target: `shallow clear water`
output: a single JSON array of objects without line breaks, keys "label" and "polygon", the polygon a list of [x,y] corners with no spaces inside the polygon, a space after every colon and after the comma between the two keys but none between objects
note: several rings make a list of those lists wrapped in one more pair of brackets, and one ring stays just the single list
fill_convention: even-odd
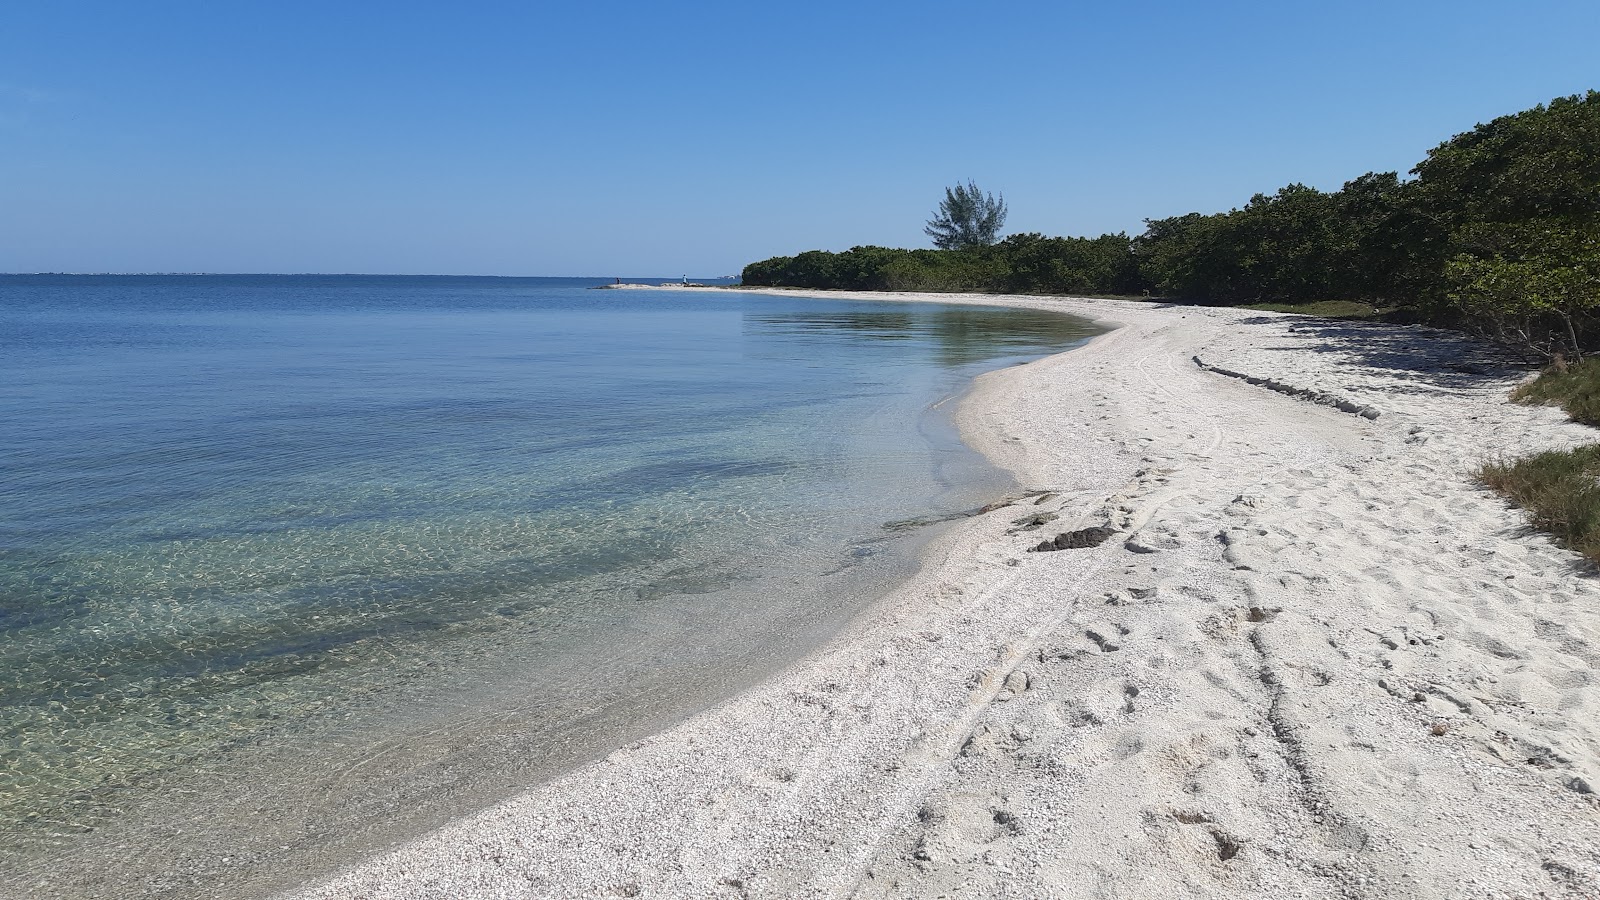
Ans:
[{"label": "shallow clear water", "polygon": [[[368,847],[395,839],[703,706],[822,641],[908,566],[908,545],[883,523],[961,509],[991,499],[1005,481],[959,444],[933,406],[982,371],[1060,349],[1092,333],[1079,319],[1014,310],[680,292],[587,290],[599,281],[572,279],[184,276],[0,276],[0,745],[0,828],[10,835],[0,868],[31,872],[42,854],[114,844],[125,855],[189,845],[151,823],[219,814],[230,845],[289,840],[259,818],[292,809],[309,823],[339,820]],[[235,796],[266,772],[275,787],[226,815],[208,794]],[[308,846],[326,824],[293,830]],[[209,859],[213,846],[196,837],[193,853]],[[228,881],[200,872],[190,886]]]}]

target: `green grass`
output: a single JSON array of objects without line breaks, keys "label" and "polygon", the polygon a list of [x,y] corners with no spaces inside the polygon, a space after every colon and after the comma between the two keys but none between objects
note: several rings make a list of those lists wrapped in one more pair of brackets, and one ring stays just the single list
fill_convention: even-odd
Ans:
[{"label": "green grass", "polygon": [[1512,461],[1499,461],[1486,464],[1478,473],[1479,480],[1527,510],[1534,525],[1554,535],[1562,544],[1595,562],[1600,562],[1600,444],[1567,451],[1551,451]]},{"label": "green grass", "polygon": [[1325,300],[1298,304],[1278,303],[1266,303],[1248,304],[1240,307],[1246,309],[1290,313],[1340,319],[1379,320],[1394,310],[1386,308],[1380,308],[1366,302],[1345,300]]},{"label": "green grass", "polygon": [[1534,380],[1517,388],[1511,396],[1514,401],[1528,404],[1557,405],[1564,409],[1573,421],[1593,426],[1600,426],[1600,357],[1592,357],[1570,365],[1560,361],[1546,369]]},{"label": "green grass", "polygon": [[[1499,461],[1485,465],[1477,475],[1481,481],[1528,511],[1534,525],[1554,535],[1562,544],[1600,564],[1600,444],[1567,451],[1551,451],[1512,461]],[[1592,358],[1569,364],[1559,359],[1533,380],[1512,391],[1513,402],[1559,406],[1576,422],[1593,426],[1600,425],[1600,358]]]}]

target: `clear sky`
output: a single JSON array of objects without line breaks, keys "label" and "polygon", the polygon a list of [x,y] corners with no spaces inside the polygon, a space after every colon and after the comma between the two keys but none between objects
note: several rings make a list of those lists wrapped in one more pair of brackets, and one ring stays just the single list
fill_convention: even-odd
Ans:
[{"label": "clear sky", "polygon": [[878,2],[742,3],[524,2],[17,2],[0,14],[0,271],[368,272],[557,275],[722,275],[765,256],[866,244],[927,246],[921,229],[947,185],[970,178],[1010,202],[1007,230],[1069,235],[1141,230],[1143,218],[1230,208],[1295,180],[1329,190],[1369,170],[1407,170],[1444,138],[1497,116],[1600,85],[1600,2],[1215,2]]}]

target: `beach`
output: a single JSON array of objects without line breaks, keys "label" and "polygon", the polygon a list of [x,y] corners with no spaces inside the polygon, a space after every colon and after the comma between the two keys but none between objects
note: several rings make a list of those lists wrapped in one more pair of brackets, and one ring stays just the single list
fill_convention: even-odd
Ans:
[{"label": "beach", "polygon": [[815,654],[704,713],[295,895],[303,898],[624,897],[1600,897],[1600,688],[1600,589],[1582,560],[1527,529],[1523,515],[1471,479],[1483,460],[1591,442],[1594,434],[1553,409],[1510,405],[1505,395],[1526,372],[1461,336],[1418,327],[1355,324],[1279,314],[1104,300],[875,293],[832,296],[1024,306],[1076,314],[1116,328],[1082,348],[979,377],[955,413],[963,437],[1028,489],[942,533],[927,549],[921,570]]}]

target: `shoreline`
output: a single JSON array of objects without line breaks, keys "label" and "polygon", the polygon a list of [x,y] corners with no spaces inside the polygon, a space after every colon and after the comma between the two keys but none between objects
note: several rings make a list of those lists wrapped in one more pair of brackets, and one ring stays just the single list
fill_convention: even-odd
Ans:
[{"label": "shoreline", "polygon": [[[1460,336],[1396,326],[1367,326],[1240,310],[1030,297],[866,294],[871,299],[1029,306],[1122,323],[1081,348],[978,377],[955,414],[964,439],[1025,486],[1053,492],[961,522],[928,545],[920,572],[807,659],[697,717],[298,894],[303,897],[648,896],[842,897],[1003,896],[1427,897],[1600,895],[1600,691],[1591,670],[1600,664],[1599,590],[1570,554],[1522,528],[1522,516],[1466,476],[1489,448],[1511,455],[1593,439],[1557,412],[1504,402],[1517,373]],[[1115,534],[1099,547],[1034,554],[1029,548],[1062,532],[1100,526]],[[1379,412],[1376,420],[1200,368],[1206,365]],[[1042,514],[1058,517],[1033,531],[1015,523]]]},{"label": "shoreline", "polygon": [[[491,644],[468,633],[419,663],[372,669],[382,692],[328,690],[325,698],[357,701],[318,710],[319,719],[281,723],[180,765],[175,762],[106,797],[95,820],[73,808],[71,831],[40,822],[0,853],[0,881],[16,892],[46,896],[203,896],[220,885],[245,896],[266,896],[326,877],[664,729],[758,683],[827,640],[917,568],[921,547],[954,516],[969,512],[1014,488],[1009,477],[960,440],[949,415],[976,372],[1059,349],[1088,331],[1045,322],[1024,351],[1008,343],[974,355],[963,351],[993,343],[982,335],[950,337],[928,320],[911,368],[868,403],[816,408],[807,421],[830,425],[783,452],[833,467],[837,477],[795,479],[744,492],[746,515],[733,545],[684,540],[688,554],[627,572],[620,603],[600,595],[589,620],[498,633]],[[826,313],[846,305],[780,299],[756,304],[761,311],[796,308]],[[850,350],[876,379],[876,347]],[[897,322],[926,317],[877,304]],[[744,358],[762,358],[759,346],[746,343]],[[716,567],[685,562],[712,559]]]}]

